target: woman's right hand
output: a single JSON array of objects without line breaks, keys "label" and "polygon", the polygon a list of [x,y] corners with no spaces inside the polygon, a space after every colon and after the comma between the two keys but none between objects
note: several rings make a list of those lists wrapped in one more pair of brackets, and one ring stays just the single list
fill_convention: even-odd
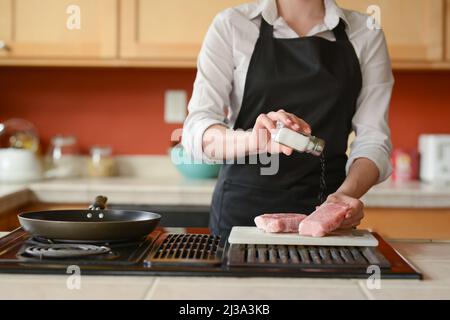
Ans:
[{"label": "woman's right hand", "polygon": [[266,152],[274,154],[275,153],[282,153],[286,155],[292,155],[293,149],[283,145],[281,145],[272,140],[272,134],[276,129],[276,125],[277,121],[281,121],[285,127],[289,128],[294,131],[309,134],[311,134],[311,129],[308,123],[293,114],[287,112],[282,109],[277,111],[259,115],[253,128],[250,139],[250,148],[257,153],[261,153]]}]

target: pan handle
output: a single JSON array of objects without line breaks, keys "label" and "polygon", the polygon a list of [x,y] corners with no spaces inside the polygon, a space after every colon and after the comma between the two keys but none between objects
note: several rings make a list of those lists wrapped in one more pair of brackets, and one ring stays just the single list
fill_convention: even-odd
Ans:
[{"label": "pan handle", "polygon": [[105,210],[106,208],[107,197],[99,195],[99,196],[96,197],[94,202],[90,207],[89,205],[89,210]]}]

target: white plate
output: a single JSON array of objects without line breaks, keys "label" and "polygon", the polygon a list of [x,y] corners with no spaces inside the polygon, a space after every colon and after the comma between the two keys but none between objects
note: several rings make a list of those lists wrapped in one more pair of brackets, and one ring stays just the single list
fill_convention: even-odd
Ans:
[{"label": "white plate", "polygon": [[374,247],[378,246],[378,240],[367,230],[342,230],[336,231],[324,237],[317,238],[301,236],[297,233],[266,233],[262,230],[255,227],[233,227],[228,240],[229,244],[260,244],[283,245],[306,245],[329,246],[369,246]]}]

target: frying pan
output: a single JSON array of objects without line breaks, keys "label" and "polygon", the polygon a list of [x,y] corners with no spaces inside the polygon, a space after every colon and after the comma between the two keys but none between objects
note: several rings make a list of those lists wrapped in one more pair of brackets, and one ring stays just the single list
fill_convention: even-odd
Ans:
[{"label": "frying pan", "polygon": [[43,237],[49,239],[72,242],[82,241],[83,242],[93,242],[122,241],[143,238],[155,229],[162,216],[156,213],[141,211],[117,210],[106,210],[106,206],[107,198],[103,196],[97,196],[93,205],[86,210],[62,210],[31,212],[20,213],[18,217],[21,225],[26,231],[34,236]]}]

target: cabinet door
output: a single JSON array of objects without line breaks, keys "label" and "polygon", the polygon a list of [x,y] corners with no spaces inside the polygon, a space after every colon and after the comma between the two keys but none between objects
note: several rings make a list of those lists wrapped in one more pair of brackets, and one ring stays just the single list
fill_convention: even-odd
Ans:
[{"label": "cabinet door", "polygon": [[444,0],[338,0],[339,5],[345,8],[365,12],[370,5],[379,5],[381,16],[381,24],[385,32],[392,60],[397,61],[442,61],[444,56],[444,44],[443,40],[444,22]]},{"label": "cabinet door", "polygon": [[[16,59],[83,58],[91,59],[104,58],[115,58],[117,54],[117,35],[118,4],[117,0],[0,0],[0,41],[6,42],[7,50],[3,49],[0,57]],[[79,28],[73,22],[80,21]]]},{"label": "cabinet door", "polygon": [[446,0],[446,18],[445,16],[446,24],[446,40],[445,38],[446,46],[446,60],[449,61],[450,61],[450,0]]},{"label": "cabinet door", "polygon": [[10,44],[12,33],[12,0],[0,0],[0,58],[7,56],[9,54],[10,48],[9,46]]},{"label": "cabinet door", "polygon": [[215,15],[223,9],[247,2],[246,0],[193,0],[189,1],[183,0],[121,0],[121,34],[120,57],[128,59],[146,59],[150,64],[172,66],[194,66],[204,36]]}]

